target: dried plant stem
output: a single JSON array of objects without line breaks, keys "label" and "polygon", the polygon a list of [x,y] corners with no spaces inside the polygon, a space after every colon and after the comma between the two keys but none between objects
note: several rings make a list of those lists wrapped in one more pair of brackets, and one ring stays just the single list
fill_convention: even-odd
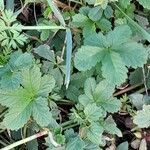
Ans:
[{"label": "dried plant stem", "polygon": [[142,85],[143,85],[143,83],[139,83],[139,84],[134,85],[125,89],[118,92],[114,93],[114,96],[118,96],[132,90]]},{"label": "dried plant stem", "polygon": [[56,147],[57,147],[61,146],[57,143],[56,142],[53,138],[53,137],[52,133],[48,130],[47,129],[45,130],[40,132],[34,135],[29,137],[16,142],[6,147],[1,149],[2,150],[9,150],[23,144],[38,138],[44,136],[44,135],[48,135],[51,143]]}]

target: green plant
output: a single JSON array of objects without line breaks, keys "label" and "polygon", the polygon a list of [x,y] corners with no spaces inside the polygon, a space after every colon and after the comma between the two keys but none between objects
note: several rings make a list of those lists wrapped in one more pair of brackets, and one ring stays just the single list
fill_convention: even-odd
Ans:
[{"label": "green plant", "polygon": [[[19,45],[23,46],[26,41],[27,43],[27,37],[23,34],[21,34],[20,25],[21,24],[15,23],[17,20],[16,21],[17,15],[15,14],[10,10],[6,10],[2,12],[2,16],[0,18],[0,27],[1,25],[0,34],[0,38],[1,46],[6,47],[10,49],[12,48],[16,49],[18,46]],[[6,27],[10,27],[11,26],[15,28],[16,29],[6,30],[5,29]]]},{"label": "green plant", "polygon": [[[105,79],[112,84],[117,85],[119,85],[124,82],[127,77],[127,70],[126,66],[129,67],[137,68],[138,67],[142,67],[146,62],[148,56],[148,52],[146,50],[143,46],[144,45],[134,42],[132,42],[131,37],[132,34],[130,28],[126,25],[122,25],[124,26],[120,26],[116,27],[113,31],[108,32],[108,34],[104,35],[101,33],[96,33],[84,39],[84,46],[81,47],[76,54],[75,59],[75,67],[81,71],[84,71],[93,67],[99,62],[103,63],[102,64],[102,74]],[[135,52],[138,51],[138,53]]]},{"label": "green plant", "polygon": [[[134,138],[132,133],[138,128],[139,133],[145,133],[150,126],[149,116],[150,112],[149,104],[149,44],[150,40],[149,25],[150,21],[149,17],[150,1],[146,0],[71,0],[67,1],[51,0],[26,0],[18,2],[14,1],[5,3],[1,0],[0,3],[0,108],[0,146],[4,147],[8,150],[19,146],[18,149],[77,150],[85,150],[120,149],[132,146],[131,142]],[[125,127],[129,120],[130,126]],[[125,142],[126,137],[131,137]],[[37,140],[38,136],[42,138]]]}]

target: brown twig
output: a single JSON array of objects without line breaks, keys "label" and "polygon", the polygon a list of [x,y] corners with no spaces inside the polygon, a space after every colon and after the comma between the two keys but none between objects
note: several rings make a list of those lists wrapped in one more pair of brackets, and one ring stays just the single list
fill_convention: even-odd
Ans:
[{"label": "brown twig", "polygon": [[113,96],[118,96],[130,91],[142,85],[143,85],[143,83],[139,83],[139,84],[134,85],[120,91],[113,94]]}]

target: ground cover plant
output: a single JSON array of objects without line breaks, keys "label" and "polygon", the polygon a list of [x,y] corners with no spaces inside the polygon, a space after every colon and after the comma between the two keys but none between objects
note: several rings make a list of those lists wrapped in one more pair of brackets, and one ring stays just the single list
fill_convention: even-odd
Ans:
[{"label": "ground cover plant", "polygon": [[0,146],[1,150],[63,150],[150,150],[150,98],[149,94],[150,86],[150,28],[150,0],[0,0]]}]

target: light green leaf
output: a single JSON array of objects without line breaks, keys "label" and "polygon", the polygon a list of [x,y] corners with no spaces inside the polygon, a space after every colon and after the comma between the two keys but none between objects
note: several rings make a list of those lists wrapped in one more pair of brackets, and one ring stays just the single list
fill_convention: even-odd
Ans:
[{"label": "light green leaf", "polygon": [[124,15],[130,24],[130,26],[131,24],[136,31],[137,31],[138,35],[143,37],[143,39],[148,40],[150,43],[150,34],[142,27],[136,22],[131,18],[130,19],[130,15],[129,17],[118,5],[115,5],[120,12]]},{"label": "light green leaf", "polygon": [[126,67],[125,66],[124,62],[123,62],[121,57],[120,57],[118,53],[114,52],[109,52],[111,53],[107,53],[104,58],[102,62],[102,74],[108,82],[113,84],[113,85],[117,84],[115,85],[119,85],[124,82],[125,82],[125,81],[127,77],[127,71],[128,71]]},{"label": "light green leaf", "polygon": [[90,99],[87,95],[83,94],[84,95],[81,95],[78,97],[79,101],[83,106],[87,106],[89,103],[93,103],[94,101],[94,99]]},{"label": "light green leaf", "polygon": [[150,105],[144,105],[143,108],[143,110],[137,111],[137,113],[134,117],[133,122],[138,125],[139,128],[148,128],[150,125]]},{"label": "light green leaf", "polygon": [[98,47],[102,47],[107,44],[103,44],[106,42],[106,38],[100,31],[97,35],[97,33],[93,33],[93,34],[86,37],[85,36],[84,45],[96,46]]},{"label": "light green leaf", "polygon": [[111,22],[107,19],[103,18],[101,20],[96,22],[96,24],[101,30],[105,32],[106,31],[107,32],[111,30],[112,26]]},{"label": "light green leaf", "polygon": [[87,120],[90,122],[98,121],[101,116],[102,118],[102,111],[101,107],[97,107],[95,103],[91,104],[89,104],[85,107],[84,112]]},{"label": "light green leaf", "polygon": [[50,75],[44,75],[41,80],[41,83],[39,88],[38,95],[45,97],[49,96],[48,95],[52,90],[55,86],[55,82],[54,78]]},{"label": "light green leaf", "polygon": [[126,66],[135,68],[140,67],[142,67],[144,63],[145,64],[146,64],[148,56],[148,51],[144,48],[142,44],[136,43],[127,43],[117,48],[116,53],[117,51],[120,55],[122,59]]},{"label": "light green leaf", "polygon": [[51,48],[47,45],[46,44],[42,45],[38,46],[40,47],[34,48],[34,52],[39,55],[39,56],[52,62],[55,62],[55,56],[53,51],[49,49]]},{"label": "light green leaf", "polygon": [[143,7],[149,9],[150,11],[150,1],[148,0],[137,0]]},{"label": "light green leaf", "polygon": [[22,80],[21,73],[19,72],[13,72],[15,73],[11,72],[13,73],[7,72],[6,74],[1,77],[1,81],[0,85],[1,83],[1,88],[4,89],[15,89],[19,87]]},{"label": "light green leaf", "polygon": [[88,130],[87,134],[87,138],[93,143],[98,144],[98,145],[102,143],[102,134],[104,131],[103,127],[98,124],[94,123],[92,123],[90,128]]},{"label": "light green leaf", "polygon": [[107,100],[105,100],[98,102],[98,106],[99,105],[107,112],[113,113],[117,112],[120,108],[121,106],[121,102],[116,98],[111,98]]},{"label": "light green leaf", "polygon": [[118,45],[120,45],[127,42],[131,36],[132,34],[130,27],[126,25],[121,25],[123,26],[119,26],[114,29],[114,30],[109,32],[106,37],[108,42],[111,48],[112,45],[112,49]]},{"label": "light green leaf", "polygon": [[54,87],[55,83],[54,79],[50,76],[51,77],[47,76],[49,75],[42,77],[41,76],[40,68],[38,66],[34,66],[34,67],[22,71],[22,75],[23,79],[20,87],[16,90],[4,90],[0,89],[0,104],[9,107],[9,112],[6,114],[2,124],[7,128],[13,130],[17,130],[25,125],[32,115],[35,120],[36,120],[38,124],[42,126],[46,126],[51,122],[53,121],[52,115],[49,109],[47,99],[48,95]]},{"label": "light green leaf", "polygon": [[98,6],[96,7],[95,7],[91,9],[90,10],[88,16],[91,20],[96,21],[100,20],[102,16],[103,10]]},{"label": "light green leaf", "polygon": [[117,150],[128,150],[129,146],[128,142],[124,142],[120,144],[117,148]]},{"label": "light green leaf", "polygon": [[[4,120],[3,120],[2,124],[9,129],[13,130],[17,130],[23,126],[29,119],[31,114],[31,106],[30,104],[31,100],[27,98],[29,98],[29,93],[28,95],[24,89],[16,91],[17,93],[18,91],[18,97],[16,98],[12,96],[10,97],[11,99],[11,97],[15,99],[16,103],[15,102],[13,106],[12,104],[12,106],[9,110],[9,111],[5,116]],[[7,100],[10,104],[11,102],[11,100],[9,99]]]},{"label": "light green leaf", "polygon": [[26,69],[22,71],[23,80],[22,83],[23,87],[29,91],[27,92],[37,92],[39,90],[41,82],[41,75],[40,68],[36,66],[35,66],[31,69]]},{"label": "light green leaf", "polygon": [[17,68],[15,69],[21,70],[28,67],[32,67],[31,66],[33,63],[33,59],[32,55],[26,52],[26,53],[21,54],[19,57],[17,57],[14,63],[14,66]]},{"label": "light green leaf", "polygon": [[40,126],[47,126],[51,121],[52,120],[53,120],[52,114],[49,109],[48,104],[45,98],[39,97],[33,102],[32,107],[32,113],[33,117]]},{"label": "light green leaf", "polygon": [[96,82],[94,78],[88,78],[85,82],[84,86],[84,90],[85,94],[86,95],[90,98],[92,99],[94,97],[92,96],[94,91],[96,87]]},{"label": "light green leaf", "polygon": [[80,137],[76,136],[76,137],[70,139],[66,146],[66,149],[64,150],[83,150],[84,148],[84,144],[85,146],[84,142]]},{"label": "light green leaf", "polygon": [[87,23],[89,19],[88,17],[82,14],[77,14],[72,17],[73,19],[73,21],[72,21],[75,26],[78,27],[84,27],[85,25],[85,23]]},{"label": "light green leaf", "polygon": [[130,5],[131,0],[119,0],[119,4],[120,3],[122,7],[127,8],[128,5]]},{"label": "light green leaf", "polygon": [[93,93],[93,96],[96,102],[110,98],[113,94],[115,87],[107,82],[108,81],[104,80],[100,82],[96,87]]},{"label": "light green leaf", "polygon": [[98,62],[100,62],[103,57],[103,52],[101,48],[92,46],[82,46],[78,51],[75,56],[75,61],[74,59],[75,65],[75,67],[79,69],[77,70],[84,71],[85,71],[90,69],[95,66]]},{"label": "light green leaf", "polygon": [[107,133],[114,134],[115,134],[119,137],[122,137],[122,133],[121,132],[117,127],[117,126],[112,117],[113,116],[111,116],[107,117],[107,119],[105,121],[103,126]]}]

